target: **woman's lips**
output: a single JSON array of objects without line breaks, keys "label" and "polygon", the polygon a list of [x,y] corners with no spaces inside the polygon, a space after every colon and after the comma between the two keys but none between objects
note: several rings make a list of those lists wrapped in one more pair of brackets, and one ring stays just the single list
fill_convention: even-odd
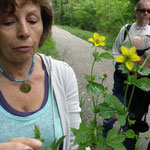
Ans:
[{"label": "woman's lips", "polygon": [[32,49],[32,46],[18,46],[20,47],[16,47],[15,49],[22,52],[26,52]]}]

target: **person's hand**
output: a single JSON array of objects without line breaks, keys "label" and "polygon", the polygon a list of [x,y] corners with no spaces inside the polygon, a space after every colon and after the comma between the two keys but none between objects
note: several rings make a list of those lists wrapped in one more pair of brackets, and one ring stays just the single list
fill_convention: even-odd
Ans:
[{"label": "person's hand", "polygon": [[0,150],[23,150],[34,149],[38,149],[42,146],[42,142],[41,142],[38,140],[30,138],[16,137],[18,138],[13,138],[8,141],[9,142],[0,143]]}]

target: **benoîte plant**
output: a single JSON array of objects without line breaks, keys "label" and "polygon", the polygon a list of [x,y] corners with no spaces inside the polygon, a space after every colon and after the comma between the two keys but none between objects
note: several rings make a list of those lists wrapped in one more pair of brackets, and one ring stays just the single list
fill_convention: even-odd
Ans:
[{"label": "beno\u00eete plant", "polygon": [[[135,87],[136,86],[141,89],[146,91],[150,91],[150,79],[143,77],[139,79],[137,77],[130,74],[130,70],[136,72],[136,75],[140,74],[142,75],[146,75],[150,74],[150,69],[143,66],[150,55],[150,53],[147,58],[141,66],[137,65],[135,62],[140,60],[140,57],[136,53],[136,48],[131,46],[129,49],[124,46],[121,47],[122,55],[117,57],[115,60],[118,62],[122,63],[119,68],[122,72],[128,75],[126,83],[127,85],[125,94],[124,105],[119,101],[117,97],[107,93],[107,87],[104,87],[104,82],[108,76],[105,74],[101,77],[95,75],[93,71],[94,66],[96,62],[101,62],[103,58],[106,59],[110,59],[110,60],[114,59],[112,55],[107,51],[99,53],[99,47],[105,45],[105,37],[101,35],[100,37],[98,33],[94,33],[93,38],[89,38],[89,41],[92,42],[95,49],[93,53],[93,57],[94,57],[91,68],[91,73],[88,75],[84,75],[87,82],[87,87],[86,85],[87,92],[91,95],[92,99],[92,112],[94,115],[94,117],[87,126],[82,120],[82,122],[79,129],[72,129],[72,131],[75,136],[75,144],[79,144],[78,150],[84,150],[89,147],[92,150],[106,150],[110,149],[117,150],[126,150],[125,146],[123,145],[123,141],[127,138],[137,139],[136,146],[136,150],[139,145],[139,139],[148,137],[141,137],[134,133],[135,132],[131,129],[124,133],[120,131],[122,131],[124,125],[128,122],[129,125],[134,124],[134,120],[130,120],[129,115],[129,110],[133,95]],[[100,125],[97,120],[98,117],[105,118],[109,118],[114,117],[118,121],[120,128],[118,132],[115,127],[108,131],[106,137],[103,136],[103,129],[104,131],[103,125]],[[129,100],[128,106],[125,106],[126,102],[129,85],[134,85]],[[98,100],[101,95],[104,99],[103,103],[98,103]]]}]

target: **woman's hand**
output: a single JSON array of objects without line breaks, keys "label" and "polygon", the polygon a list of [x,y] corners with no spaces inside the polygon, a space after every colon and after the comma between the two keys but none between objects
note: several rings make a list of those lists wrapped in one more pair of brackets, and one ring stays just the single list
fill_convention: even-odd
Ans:
[{"label": "woman's hand", "polygon": [[20,150],[35,149],[40,149],[38,148],[42,147],[42,142],[41,142],[38,140],[32,138],[28,138],[18,137],[17,138],[13,138],[8,141],[9,142],[0,143],[0,150]]}]

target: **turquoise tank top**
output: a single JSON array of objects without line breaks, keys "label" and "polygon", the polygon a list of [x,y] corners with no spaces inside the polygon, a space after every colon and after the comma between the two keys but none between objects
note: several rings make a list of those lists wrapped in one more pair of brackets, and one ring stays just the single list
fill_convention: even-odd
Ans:
[{"label": "turquoise tank top", "polygon": [[[0,93],[0,142],[5,142],[14,137],[29,137],[34,138],[34,126],[37,125],[39,126],[41,134],[41,138],[44,139],[45,139],[45,144],[44,142],[43,147],[47,147],[49,150],[49,146],[51,143],[55,138],[58,139],[63,135],[62,127],[58,110],[56,102],[54,98],[52,99],[50,83],[50,79],[46,81],[50,84],[46,88],[48,91],[47,99],[45,103],[39,110],[28,114],[29,115],[23,116],[14,114],[7,110],[3,105],[3,103],[7,103],[2,95],[2,93]],[[9,108],[13,109],[10,105]],[[20,112],[19,114],[23,113],[24,112]]]}]

